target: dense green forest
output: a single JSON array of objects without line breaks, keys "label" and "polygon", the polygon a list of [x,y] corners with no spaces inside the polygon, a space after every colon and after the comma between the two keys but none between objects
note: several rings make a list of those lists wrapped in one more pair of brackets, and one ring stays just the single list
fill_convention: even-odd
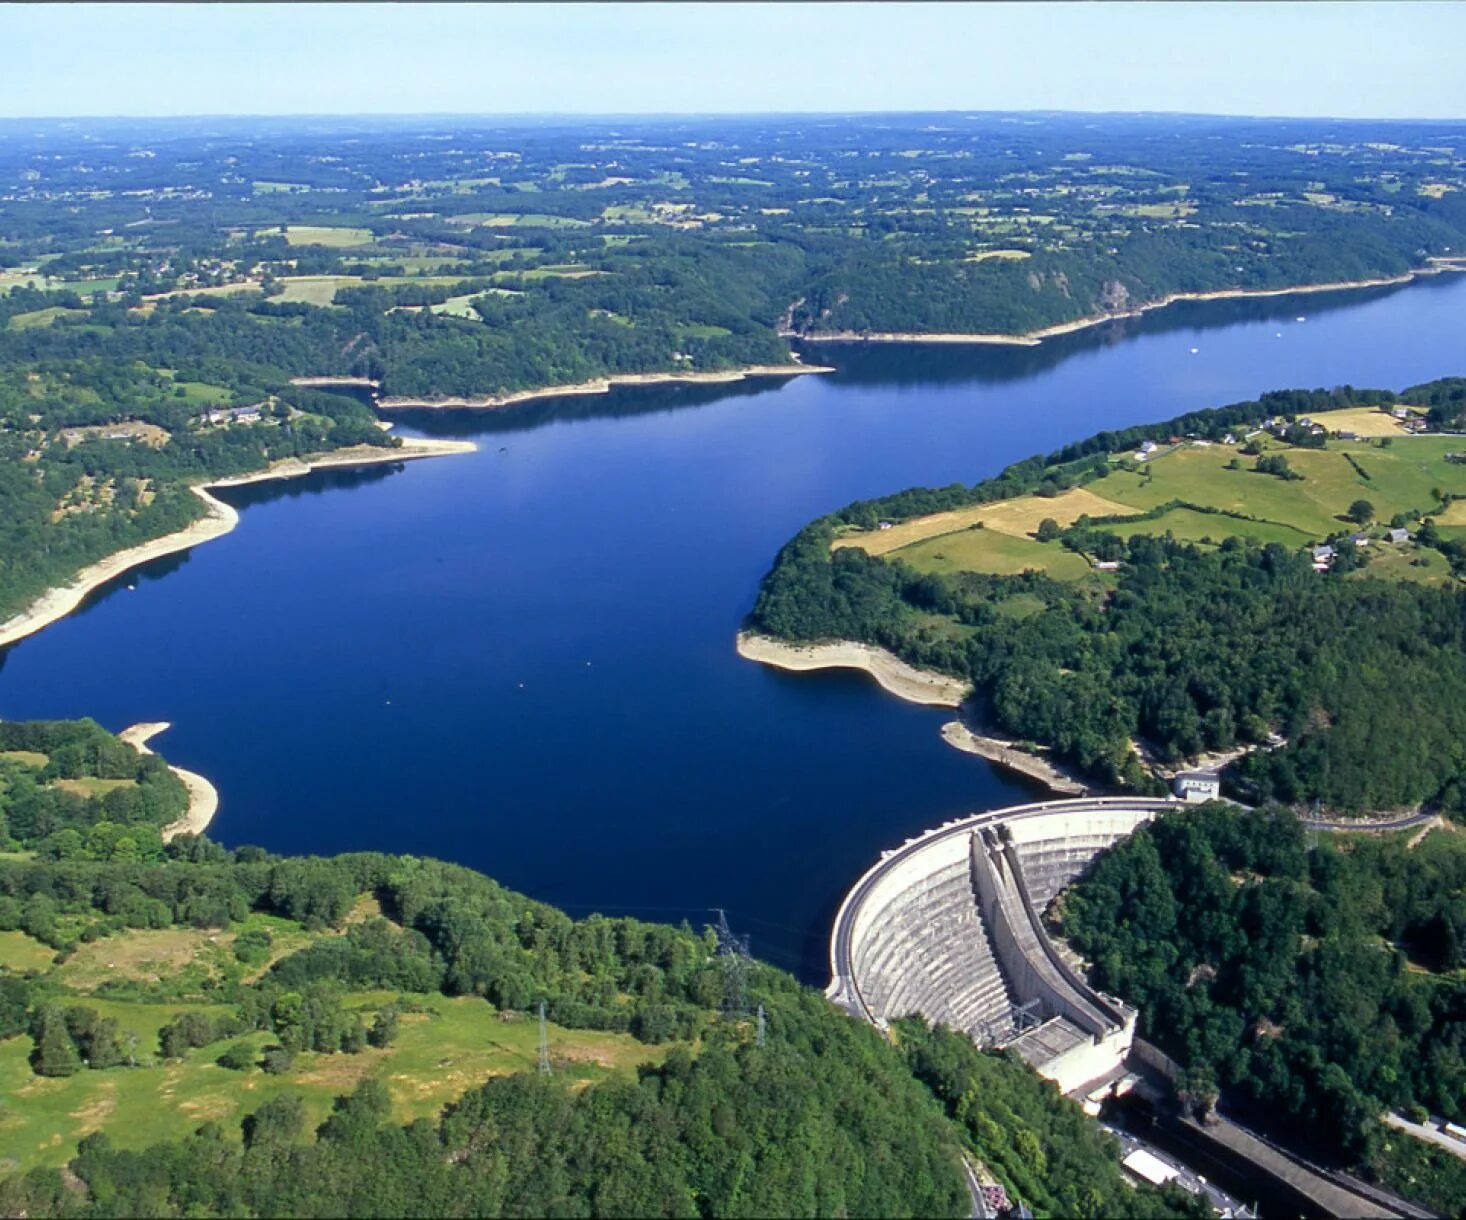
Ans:
[{"label": "dense green forest", "polygon": [[1251,812],[1216,803],[1158,820],[1112,850],[1063,898],[1063,931],[1091,963],[1094,982],[1140,1007],[1142,1032],[1185,1066],[1184,1091],[1203,1108],[1220,1095],[1245,1098],[1280,1131],[1304,1130],[1323,1147],[1338,1147],[1394,1186],[1411,1189],[1442,1214],[1459,1214],[1466,1203],[1466,1166],[1450,1157],[1434,1158],[1376,1121],[1382,1109],[1461,1120],[1466,1110],[1466,854],[1458,833],[1439,829],[1414,846],[1402,835],[1323,840],[1310,848],[1297,818],[1278,807]]},{"label": "dense green forest", "polygon": [[[22,1154],[16,1123],[45,1123],[32,1082],[104,1082],[114,1108],[166,1069],[177,1088],[198,1077],[233,1091],[246,1107],[242,1122],[201,1121],[174,1100],[178,1137],[140,1145],[132,1132],[102,1123],[69,1156],[68,1173],[45,1163],[0,1181],[0,1211],[35,1216],[206,1215],[967,1215],[971,1209],[960,1160],[969,1155],[1043,1216],[1199,1215],[1185,1194],[1134,1189],[1122,1180],[1114,1142],[1016,1059],[982,1053],[969,1040],[908,1021],[894,1045],[771,966],[746,964],[747,1009],[726,1011],[728,963],[712,933],[599,916],[577,921],[463,868],[426,859],[368,854],[292,859],[183,837],[152,859],[0,856],[0,1070],[12,1100],[0,1101],[0,1156]],[[335,1063],[381,1061],[435,994],[482,1011],[490,1026],[542,1003],[555,1027],[628,1036],[644,1049],[636,1067],[578,1082],[564,1063],[547,1079],[527,1065],[468,1081],[442,1112],[403,1123],[379,1071],[344,1091],[320,1122],[309,1123],[301,1092]],[[51,751],[51,769],[123,772],[130,750],[90,725],[4,725],[13,750]],[[226,944],[225,969],[113,969],[139,945],[196,933],[202,945]],[[151,1045],[137,1036],[138,1013],[171,1012]],[[251,1089],[278,1079],[284,1087],[252,1100]],[[432,1056],[414,1070],[436,1083]],[[62,1110],[56,1131],[76,1121]]]},{"label": "dense green forest", "polygon": [[[1141,737],[1162,762],[1177,763],[1204,751],[1271,742],[1277,747],[1252,753],[1227,773],[1238,792],[1257,800],[1312,801],[1352,813],[1433,803],[1457,813],[1465,809],[1466,597],[1458,587],[1348,578],[1350,555],[1321,579],[1306,551],[1233,537],[1209,547],[1162,536],[1100,537],[1085,520],[1061,532],[1065,545],[1121,562],[1112,586],[1065,583],[1036,571],[1013,575],[925,572],[848,547],[830,551],[837,530],[1028,494],[1053,495],[1107,473],[1109,453],[1178,434],[1212,438],[1277,415],[1292,417],[1360,402],[1395,401],[1391,392],[1343,390],[1283,393],[1124,432],[1107,432],[1043,458],[1029,459],[978,485],[911,491],[850,506],[811,524],[780,552],[749,619],[756,629],[787,640],[852,639],[883,645],[913,663],[970,678],[976,686],[975,715],[1020,740],[1041,743],[1101,782],[1144,791],[1158,790],[1129,743]],[[1456,402],[1456,380],[1410,388],[1401,398],[1431,408]],[[1427,525],[1416,536],[1461,564],[1460,542]]]}]

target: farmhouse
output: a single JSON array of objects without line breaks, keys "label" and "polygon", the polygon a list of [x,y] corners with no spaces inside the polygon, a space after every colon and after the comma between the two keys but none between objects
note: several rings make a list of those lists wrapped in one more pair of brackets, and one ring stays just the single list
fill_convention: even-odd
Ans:
[{"label": "farmhouse", "polygon": [[1410,540],[1410,534],[1407,528],[1393,528],[1388,531],[1387,537],[1390,542],[1396,544],[1402,544]]}]

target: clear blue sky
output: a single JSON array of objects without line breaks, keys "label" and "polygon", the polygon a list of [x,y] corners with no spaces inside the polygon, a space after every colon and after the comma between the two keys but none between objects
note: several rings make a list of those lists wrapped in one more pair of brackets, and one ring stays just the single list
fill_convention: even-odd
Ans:
[{"label": "clear blue sky", "polygon": [[179,4],[1,4],[0,116],[351,113],[581,113],[1003,109],[1162,110],[1243,114],[1466,118],[1466,76],[1458,63],[1466,42],[1466,2],[1418,0],[1412,3],[534,4]]}]

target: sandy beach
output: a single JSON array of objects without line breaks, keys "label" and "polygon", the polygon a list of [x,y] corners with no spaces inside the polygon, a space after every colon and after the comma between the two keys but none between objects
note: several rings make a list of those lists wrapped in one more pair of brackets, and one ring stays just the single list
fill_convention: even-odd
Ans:
[{"label": "sandy beach", "polygon": [[789,376],[835,372],[831,367],[794,363],[785,365],[759,365],[717,372],[625,374],[566,385],[546,387],[501,395],[475,398],[451,397],[420,398],[393,396],[381,397],[376,404],[379,409],[492,409],[552,397],[603,394],[618,386],[641,386],[675,383],[732,383],[755,377]]},{"label": "sandy beach", "polygon": [[[188,790],[189,806],[184,816],[162,829],[161,836],[164,843],[181,834],[197,835],[204,833],[218,809],[218,792],[205,777],[170,764],[170,768]],[[140,754],[154,754],[146,742],[171,727],[169,722],[143,722],[129,727],[118,734],[120,740],[131,746]]]},{"label": "sandy beach", "polygon": [[849,331],[797,334],[791,331],[780,331],[782,335],[815,342],[914,343],[941,343],[1014,346],[1036,346],[1046,339],[1085,330],[1114,320],[1134,318],[1179,302],[1286,296],[1387,286],[1407,283],[1419,277],[1466,270],[1466,263],[1432,260],[1432,265],[1397,276],[1354,281],[1302,285],[1272,289],[1230,289],[1199,293],[1178,293],[1122,311],[1091,316],[1020,334],[919,332],[855,332]]},{"label": "sandy beach", "polygon": [[302,476],[318,469],[397,462],[472,451],[477,447],[472,442],[405,439],[401,448],[385,449],[361,446],[307,460],[287,459],[256,472],[210,482],[190,488],[204,503],[205,515],[182,530],[115,553],[82,570],[69,584],[48,590],[20,614],[0,624],[0,648],[11,644],[70,614],[95,589],[131,569],[155,559],[183,551],[231,532],[239,522],[236,510],[210,494],[210,488],[227,487]]},{"label": "sandy beach", "polygon": [[950,745],[962,751],[980,756],[996,764],[1045,784],[1052,792],[1066,796],[1079,796],[1087,794],[1087,788],[1082,782],[1041,756],[1019,749],[1013,742],[976,734],[959,721],[950,721],[942,727],[942,737]]},{"label": "sandy beach", "polygon": [[831,668],[853,668],[869,673],[886,691],[908,701],[933,706],[957,708],[970,692],[970,685],[961,679],[911,666],[886,650],[870,645],[846,641],[806,645],[793,645],[754,633],[740,632],[737,638],[737,653],[744,658],[790,671],[807,671]]}]

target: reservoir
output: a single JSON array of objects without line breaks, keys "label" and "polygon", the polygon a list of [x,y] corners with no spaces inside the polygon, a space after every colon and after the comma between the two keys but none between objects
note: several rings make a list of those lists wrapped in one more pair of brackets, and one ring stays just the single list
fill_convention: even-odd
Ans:
[{"label": "reservoir", "polygon": [[478,453],[221,492],[243,515],[234,534],[119,578],[76,613],[0,655],[0,717],[93,717],[113,731],[140,720],[174,723],[154,745],[172,761],[209,776],[222,793],[213,838],[293,853],[375,850],[445,857],[580,917],[594,910],[699,925],[719,906],[757,954],[823,985],[829,924],[843,892],[882,850],[945,819],[1042,795],[985,762],[945,746],[937,732],[950,713],[901,703],[859,673],[784,674],[738,659],[732,640],[777,549],[810,519],[853,500],[922,485],[977,482],[1016,460],[1095,433],[1292,387],[1403,386],[1466,371],[1466,276],[1438,276],[1407,287],[1175,306],[1031,347],[806,345],[803,358],[839,372],[725,385],[640,387],[492,412],[395,413],[400,432],[475,440]]}]

